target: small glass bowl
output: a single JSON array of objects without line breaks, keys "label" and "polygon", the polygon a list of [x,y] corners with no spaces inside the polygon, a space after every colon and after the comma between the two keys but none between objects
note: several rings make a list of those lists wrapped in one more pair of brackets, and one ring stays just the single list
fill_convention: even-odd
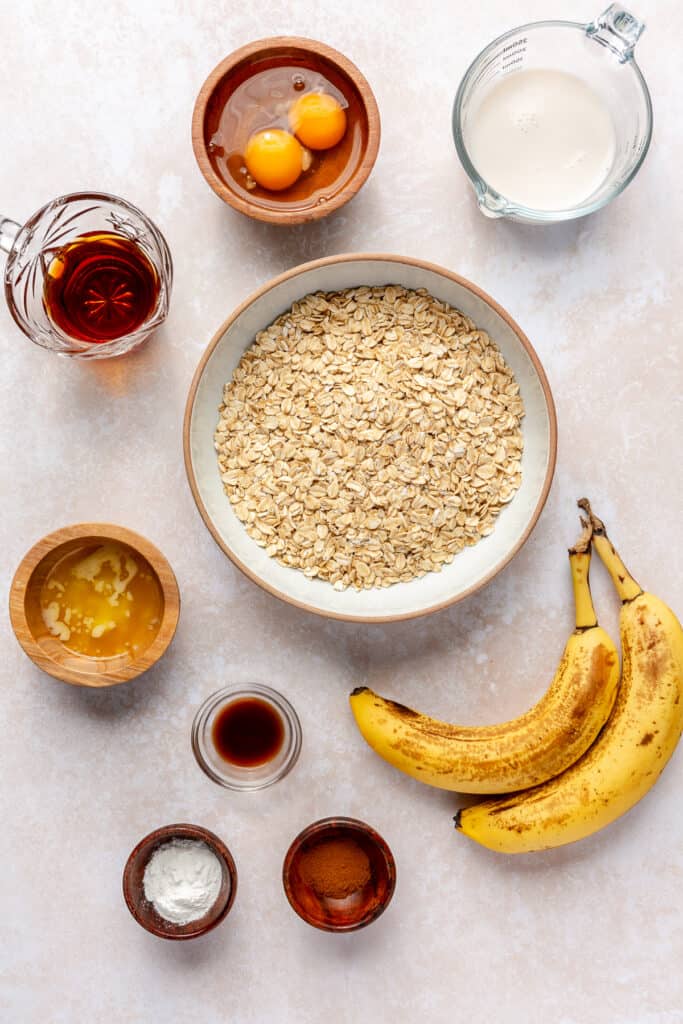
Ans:
[{"label": "small glass bowl", "polygon": [[[206,775],[215,782],[229,789],[243,791],[256,791],[272,785],[286,776],[296,763],[301,749],[302,735],[301,726],[294,708],[281,694],[267,686],[256,684],[249,684],[241,688],[226,687],[212,694],[198,709],[193,722],[191,736],[192,748],[197,762]],[[221,757],[213,744],[212,731],[216,717],[227,706],[235,701],[256,698],[269,705],[278,715],[281,720],[284,732],[282,746],[274,757],[262,764],[251,767],[244,767],[233,764]]]},{"label": "small glass bowl", "polygon": [[[396,868],[392,853],[384,839],[372,828],[360,820],[344,817],[330,817],[313,823],[301,832],[292,843],[286,855],[283,866],[283,884],[287,898],[294,911],[307,923],[321,930],[333,932],[348,932],[367,926],[381,915],[391,900],[395,888]],[[305,882],[300,871],[301,856],[321,844],[333,839],[349,839],[358,844],[370,859],[371,877],[365,886],[343,898],[323,897]]]},{"label": "small glass bowl", "polygon": [[[215,834],[200,826],[188,824],[174,824],[161,827],[144,837],[132,851],[125,866],[123,876],[123,894],[130,913],[141,926],[154,935],[171,940],[188,940],[207,933],[223,921],[234,903],[237,887],[237,870],[229,849]],[[168,921],[159,915],[154,906],[145,897],[143,880],[146,867],[152,855],[158,847],[174,839],[203,841],[220,860],[223,873],[221,887],[215,903],[203,917],[183,925]]]}]

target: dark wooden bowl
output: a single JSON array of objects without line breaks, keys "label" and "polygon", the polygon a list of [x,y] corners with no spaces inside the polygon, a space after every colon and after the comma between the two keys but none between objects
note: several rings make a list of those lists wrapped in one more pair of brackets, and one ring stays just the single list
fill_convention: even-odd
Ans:
[{"label": "dark wooden bowl", "polygon": [[[296,913],[309,924],[324,931],[345,932],[359,929],[373,922],[383,913],[392,898],[396,880],[396,870],[394,858],[385,840],[372,828],[360,820],[343,817],[333,817],[317,821],[302,831],[291,844],[283,865],[283,884],[288,901]],[[342,900],[322,896],[308,885],[300,871],[301,855],[321,844],[334,839],[351,839],[365,852],[370,861],[371,877],[362,890],[350,894]]]},{"label": "dark wooden bowl", "polygon": [[[215,834],[203,827],[190,824],[172,824],[160,828],[145,836],[132,851],[125,866],[123,876],[123,895],[129,910],[137,922],[149,932],[159,937],[172,940],[188,940],[207,933],[223,921],[234,903],[237,887],[237,870],[229,849]],[[203,917],[183,925],[167,921],[159,915],[152,904],[145,898],[143,884],[144,871],[151,856],[160,845],[172,839],[199,840],[205,842],[221,862],[223,870],[222,884],[216,901],[210,911]]]},{"label": "dark wooden bowl", "polygon": [[[161,552],[145,538],[128,529],[108,523],[85,523],[65,527],[45,536],[28,551],[17,569],[11,584],[9,601],[11,622],[17,639],[25,652],[38,667],[54,677],[71,684],[92,687],[105,687],[130,680],[140,675],[158,661],[167,649],[175,633],[180,611],[180,598],[177,583],[170,565]],[[126,545],[144,557],[157,577],[163,595],[163,611],[159,629],[149,646],[135,655],[123,654],[111,657],[93,657],[70,650],[49,632],[43,620],[40,608],[40,590],[47,576],[56,563],[71,551],[85,544],[100,544],[112,540]]]},{"label": "dark wooden bowl", "polygon": [[[358,192],[369,176],[377,156],[380,139],[380,122],[377,104],[369,84],[356,66],[339,52],[324,44],[306,38],[282,36],[259,40],[246,45],[227,56],[210,74],[201,88],[195,104],[192,121],[192,140],[195,156],[202,173],[214,192],[225,202],[240,212],[259,221],[285,225],[294,225],[323,218],[346,203]],[[245,80],[252,68],[256,71],[280,58],[288,58],[301,65],[319,70],[331,69],[335,77],[344,82],[344,89],[357,100],[360,111],[362,146],[351,175],[346,183],[330,196],[324,204],[305,208],[289,207],[284,201],[281,208],[265,206],[256,199],[252,201],[228,184],[215,170],[209,155],[208,122],[217,105],[224,105],[233,88]]]}]

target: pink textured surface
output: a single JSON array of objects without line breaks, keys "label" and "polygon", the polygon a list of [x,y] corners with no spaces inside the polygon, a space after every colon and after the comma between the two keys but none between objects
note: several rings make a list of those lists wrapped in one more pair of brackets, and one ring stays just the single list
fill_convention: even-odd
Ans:
[{"label": "pink textured surface", "polygon": [[[54,682],[28,663],[2,617],[3,849],[0,895],[5,912],[0,970],[0,1016],[4,1023],[187,1020],[291,1024],[496,1020],[541,1024],[671,1024],[682,1020],[680,885],[683,874],[682,750],[677,753],[653,793],[625,819],[579,846],[521,859],[501,860],[451,831],[457,797],[421,787],[378,761],[358,737],[345,701],[351,687],[363,683],[427,711],[467,722],[491,721],[520,712],[544,691],[571,624],[571,595],[565,550],[576,534],[575,498],[587,491],[636,575],[681,614],[680,535],[681,337],[678,301],[682,260],[678,176],[683,160],[675,40],[683,35],[683,18],[674,0],[637,0],[634,11],[650,23],[637,51],[655,104],[655,140],[639,177],[617,202],[588,220],[542,230],[482,219],[453,152],[449,112],[459,77],[481,46],[514,23],[552,17],[592,18],[600,4],[531,0],[521,4],[381,3],[298,0],[261,5],[230,3],[9,4],[0,2],[4,45],[0,73],[3,101],[2,211],[21,220],[54,195],[84,188],[110,190],[138,204],[160,225],[174,253],[176,281],[168,323],[140,353],[117,363],[88,366],[59,359],[30,345],[0,307],[2,349],[0,581],[5,603],[12,572],[35,539],[60,525],[85,519],[114,521],[145,534],[164,551],[177,573],[183,604],[177,637],[163,662],[138,682],[104,693],[87,693]],[[213,543],[195,511],[182,468],[180,428],[186,392],[203,346],[234,305],[268,277],[306,259],[350,249],[404,252],[448,266],[490,291],[525,329],[546,367],[558,406],[560,445],[555,483],[539,526],[512,566],[472,600],[423,621],[373,628],[326,621],[282,605],[240,576]],[[381,108],[383,139],[377,166],[360,196],[330,220],[288,231],[250,222],[221,205],[194,165],[189,121],[196,92],[217,60],[247,40],[278,33],[310,34],[347,53],[368,78]],[[204,939],[175,947],[147,935],[131,920],[121,894],[121,871],[132,846],[152,828],[179,819],[206,825],[228,842],[241,876],[236,904],[225,924]],[[333,813],[364,818],[386,838],[397,860],[397,892],[386,914],[365,932],[344,936],[319,934],[294,917],[281,888],[280,869],[289,842],[308,822]],[[228,794],[207,780],[193,762],[188,736],[194,710],[210,691],[251,679],[280,688],[301,714],[305,745],[295,771],[275,788],[256,795]],[[617,608],[604,573],[596,565],[593,590],[604,625],[615,630]]]}]

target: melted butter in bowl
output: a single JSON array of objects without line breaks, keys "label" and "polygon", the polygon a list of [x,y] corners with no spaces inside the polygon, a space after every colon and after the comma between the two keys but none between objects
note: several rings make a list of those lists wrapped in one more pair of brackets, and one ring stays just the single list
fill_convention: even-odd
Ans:
[{"label": "melted butter in bowl", "polygon": [[149,647],[157,635],[163,615],[164,599],[158,577],[149,562],[138,552],[120,542],[106,541],[97,545],[89,544],[72,549],[53,565],[42,583],[39,600],[43,622],[50,634],[75,653],[94,658],[108,658],[120,655],[137,656]]},{"label": "melted butter in bowl", "polygon": [[29,658],[42,670],[65,683],[96,688],[107,687],[138,678],[161,659],[174,636],[180,612],[180,594],[173,570],[162,552],[144,537],[127,528],[110,523],[80,523],[61,528],[41,538],[26,552],[11,581],[9,600],[10,619],[16,638]]}]

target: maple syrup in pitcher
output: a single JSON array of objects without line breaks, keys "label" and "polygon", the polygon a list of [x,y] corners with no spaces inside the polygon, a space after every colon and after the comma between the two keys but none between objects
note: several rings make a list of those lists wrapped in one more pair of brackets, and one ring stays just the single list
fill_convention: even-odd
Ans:
[{"label": "maple syrup in pitcher", "polygon": [[45,311],[54,325],[70,337],[87,343],[101,344],[126,336],[141,327],[154,311],[159,296],[160,284],[156,269],[140,245],[122,235],[112,232],[93,231],[85,234],[66,245],[54,255],[46,273],[43,296]]},{"label": "maple syrup in pitcher", "polygon": [[280,751],[284,742],[285,732],[282,718],[269,703],[260,699],[250,697],[233,701],[225,706],[216,716],[212,730],[212,741],[220,757],[238,767],[253,768],[271,761]]}]

